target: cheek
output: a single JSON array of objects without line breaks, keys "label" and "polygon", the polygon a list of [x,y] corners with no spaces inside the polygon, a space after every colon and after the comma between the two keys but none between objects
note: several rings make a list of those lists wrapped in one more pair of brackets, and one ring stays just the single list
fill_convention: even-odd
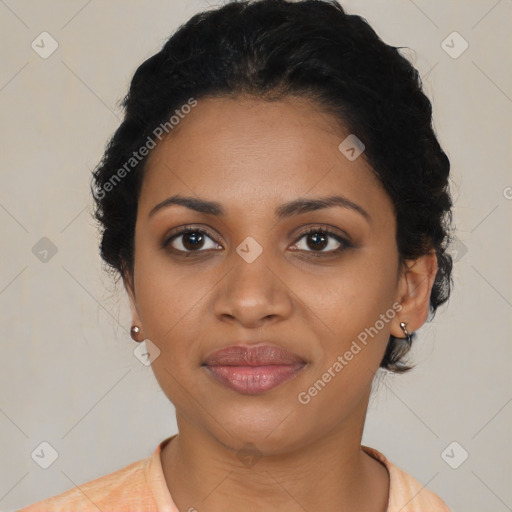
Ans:
[{"label": "cheek", "polygon": [[200,277],[199,273],[183,272],[180,267],[173,263],[164,249],[158,246],[158,240],[150,238],[149,234],[141,233],[136,237],[135,274],[135,286],[138,304],[138,311],[147,337],[159,345],[164,343],[166,336],[180,319],[186,316],[191,307],[204,296],[204,285],[199,283],[205,281],[205,276]]},{"label": "cheek", "polygon": [[137,293],[139,314],[145,337],[151,340],[160,350],[160,355],[152,364],[153,371],[165,391],[169,390],[173,393],[179,392],[179,382],[186,382],[190,385],[191,371],[195,371],[201,363],[203,341],[211,338],[213,333],[207,331],[211,322],[211,295],[218,285],[218,271],[194,270],[194,264],[182,268],[163,256],[141,250],[135,263],[135,284]]},{"label": "cheek", "polygon": [[[171,271],[159,272],[154,268],[146,272],[140,271],[138,278],[138,296],[140,317],[147,337],[151,339],[162,350],[174,344],[174,342],[184,331],[188,332],[188,337],[193,337],[200,327],[197,317],[198,311],[204,307],[204,301],[208,301],[208,290],[212,290],[208,283],[207,276],[196,274],[181,278]],[[196,326],[191,332],[191,323]]]},{"label": "cheek", "polygon": [[319,359],[319,372],[331,367],[338,357],[346,354],[346,359],[350,359],[344,370],[345,374],[359,371],[364,367],[363,371],[376,370],[383,356],[389,338],[390,322],[396,315],[396,310],[392,307],[396,289],[396,275],[391,256],[386,258],[367,252],[332,274],[329,278],[313,286],[308,285],[304,295],[308,300],[307,305],[322,322],[317,322],[318,338],[322,346],[322,353]]},{"label": "cheek", "polygon": [[317,316],[322,319],[317,332],[321,349],[315,362],[311,369],[311,374],[301,389],[297,399],[307,417],[313,418],[322,417],[325,424],[333,424],[349,414],[362,403],[364,396],[369,392],[375,373],[379,367],[388,342],[390,321],[397,314],[393,308],[390,290],[393,286],[393,279],[383,278],[379,283],[374,280],[375,272],[369,272],[362,277],[342,279],[330,283],[328,290],[317,303],[312,296],[310,305]]},{"label": "cheek", "polygon": [[302,281],[302,295],[308,302],[310,307],[338,334],[344,337],[354,334],[352,328],[363,328],[373,323],[391,306],[396,290],[396,274],[392,258],[366,250],[362,250],[336,268],[322,276],[317,276],[313,279]]}]

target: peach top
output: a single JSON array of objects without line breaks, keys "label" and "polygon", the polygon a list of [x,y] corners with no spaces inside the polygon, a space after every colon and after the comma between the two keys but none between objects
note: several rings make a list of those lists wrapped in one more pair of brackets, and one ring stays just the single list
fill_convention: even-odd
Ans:
[{"label": "peach top", "polygon": [[[123,468],[68,490],[56,496],[45,499],[21,509],[16,512],[180,512],[174,503],[165,480],[160,457],[161,450],[177,434],[162,441],[157,447],[152,456],[135,462]],[[364,451],[384,464],[390,474],[390,485],[387,512],[450,512],[445,503],[434,493],[421,485],[418,481],[389,462],[384,455],[372,448],[361,446]],[[188,510],[194,510],[192,505]]]}]

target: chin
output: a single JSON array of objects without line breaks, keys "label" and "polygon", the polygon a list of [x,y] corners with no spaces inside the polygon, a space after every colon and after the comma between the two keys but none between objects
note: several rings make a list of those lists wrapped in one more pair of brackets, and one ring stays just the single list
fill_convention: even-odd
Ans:
[{"label": "chin", "polygon": [[300,412],[299,407],[294,410],[294,406],[274,408],[270,407],[266,410],[262,407],[251,405],[241,408],[234,405],[224,412],[221,408],[216,408],[222,420],[221,425],[216,423],[208,425],[213,429],[212,434],[223,444],[236,451],[242,449],[246,444],[251,444],[263,454],[267,456],[274,455],[279,455],[298,449],[308,442],[312,433],[303,419],[296,416],[296,412]]}]

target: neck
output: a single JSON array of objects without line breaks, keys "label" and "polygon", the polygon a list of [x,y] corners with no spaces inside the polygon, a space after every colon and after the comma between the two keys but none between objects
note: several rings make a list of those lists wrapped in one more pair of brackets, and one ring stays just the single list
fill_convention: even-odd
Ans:
[{"label": "neck", "polygon": [[340,425],[321,436],[316,432],[311,435],[311,442],[295,448],[287,446],[286,451],[264,455],[256,452],[256,458],[240,460],[240,452],[222,442],[212,434],[198,428],[177,414],[180,434],[163,448],[161,458],[165,479],[178,510],[190,511],[225,512],[243,510],[247,512],[264,510],[268,512],[287,510],[291,512],[309,510],[320,510],[327,512],[343,510],[385,512],[388,500],[389,476],[383,465],[362,451],[360,446],[365,412],[364,408],[362,422],[353,421],[351,425]]}]

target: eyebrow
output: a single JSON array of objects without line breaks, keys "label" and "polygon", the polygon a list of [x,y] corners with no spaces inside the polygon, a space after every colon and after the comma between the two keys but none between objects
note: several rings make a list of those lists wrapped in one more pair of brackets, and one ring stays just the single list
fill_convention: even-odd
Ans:
[{"label": "eyebrow", "polygon": [[[276,208],[275,213],[276,217],[280,220],[296,215],[331,207],[337,206],[355,211],[365,218],[368,223],[371,223],[371,216],[364,208],[345,197],[340,195],[333,195],[325,197],[311,199],[309,198],[299,198],[283,204]],[[224,216],[225,212],[221,204],[214,201],[209,201],[192,197],[188,197],[175,195],[168,198],[154,206],[149,213],[148,217],[152,216],[158,211],[164,208],[174,205],[179,205],[198,212],[210,215],[219,216]]]}]

